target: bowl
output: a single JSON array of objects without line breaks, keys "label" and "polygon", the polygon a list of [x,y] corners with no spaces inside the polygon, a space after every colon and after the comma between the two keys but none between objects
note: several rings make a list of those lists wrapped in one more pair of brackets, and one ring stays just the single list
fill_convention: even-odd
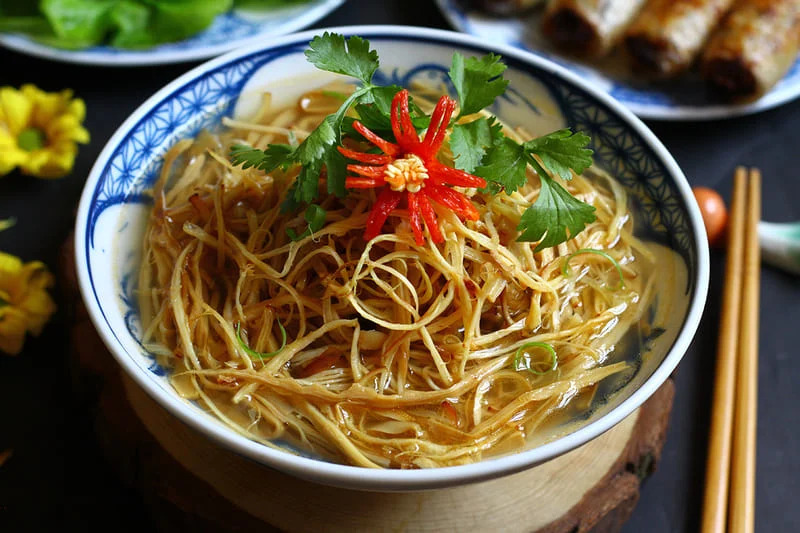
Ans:
[{"label": "bowl", "polygon": [[311,84],[324,84],[333,76],[318,72],[302,55],[307,43],[323,29],[279,37],[233,52],[203,64],[170,83],[140,106],[110,139],[94,165],[82,195],[76,223],[76,261],[82,295],[97,330],[124,371],[173,416],[234,452],[276,469],[316,482],[357,489],[391,491],[432,489],[488,479],[517,472],[553,458],[591,440],[620,422],[651,396],[675,369],[688,347],[698,325],[705,301],[709,274],[708,246],[702,220],[686,178],[663,145],[639,119],[610,97],[559,66],[528,53],[453,32],[398,26],[355,26],[328,30],[367,38],[379,52],[382,62],[378,77],[381,82],[407,86],[414,82],[436,83],[445,79],[453,50],[467,55],[502,54],[508,66],[509,89],[491,110],[512,125],[524,124],[535,134],[544,134],[566,125],[590,134],[597,163],[613,173],[638,205],[648,236],[678,253],[685,275],[670,291],[676,293],[663,334],[653,341],[652,352],[642,359],[635,376],[558,438],[519,452],[461,466],[415,470],[374,470],[332,463],[265,447],[236,433],[195,405],[179,397],[168,381],[167,373],[140,344],[141,327],[134,294],[144,226],[151,202],[147,191],[158,175],[166,149],[179,140],[218,125],[224,115],[242,116],[254,111],[261,90],[271,90],[277,103],[290,101]]}]

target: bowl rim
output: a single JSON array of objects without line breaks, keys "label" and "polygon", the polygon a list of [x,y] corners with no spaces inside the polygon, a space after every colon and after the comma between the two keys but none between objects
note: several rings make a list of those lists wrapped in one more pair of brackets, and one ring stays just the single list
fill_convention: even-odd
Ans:
[{"label": "bowl rim", "polygon": [[[699,325],[707,296],[709,277],[709,253],[704,225],[687,179],[672,156],[651,130],[630,111],[603,91],[593,87],[568,70],[538,56],[509,46],[487,43],[476,37],[445,30],[395,25],[364,25],[322,28],[275,37],[260,43],[240,48],[195,67],[168,84],[140,105],[109,139],[92,168],[81,195],[75,229],[75,259],[81,295],[94,325],[109,350],[125,372],[159,404],[183,423],[205,434],[229,450],[262,464],[302,478],[330,485],[361,490],[392,491],[426,490],[480,481],[515,473],[563,454],[597,437],[626,418],[658,389],[672,373],[686,352]],[[189,403],[163,389],[136,364],[106,322],[90,281],[89,260],[84,246],[93,194],[103,171],[120,142],[143,117],[177,89],[209,71],[255,52],[305,43],[326,31],[384,39],[413,37],[419,42],[432,41],[494,52],[542,70],[576,86],[607,107],[641,138],[663,164],[686,208],[695,243],[697,278],[685,319],[677,337],[662,361],[638,389],[616,407],[595,421],[558,439],[525,451],[464,465],[414,470],[371,469],[328,462],[296,455],[271,448],[238,434],[220,422],[209,417],[198,416]]]}]

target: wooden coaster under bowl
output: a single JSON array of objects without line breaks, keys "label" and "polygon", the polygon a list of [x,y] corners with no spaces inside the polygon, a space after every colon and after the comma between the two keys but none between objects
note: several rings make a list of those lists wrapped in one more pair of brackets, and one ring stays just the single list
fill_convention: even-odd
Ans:
[{"label": "wooden coaster under bowl", "polygon": [[640,482],[655,469],[663,445],[674,393],[673,383],[669,379],[643,406],[602,436],[567,454],[532,469],[495,480],[440,490],[410,493],[377,493],[348,490],[316,484],[289,476],[228,451],[172,416],[122,373],[96,333],[79,297],[70,244],[64,250],[60,277],[71,325],[71,353],[78,385],[97,389],[97,437],[106,457],[121,479],[140,494],[151,516],[162,531],[278,531],[301,532],[408,531],[412,532],[485,531],[556,533],[619,531],[638,501]]}]

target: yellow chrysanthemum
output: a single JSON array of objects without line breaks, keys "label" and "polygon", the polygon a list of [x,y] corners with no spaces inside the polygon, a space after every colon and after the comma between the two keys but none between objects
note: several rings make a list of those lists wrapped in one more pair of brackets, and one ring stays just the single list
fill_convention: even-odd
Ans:
[{"label": "yellow chrysanthemum", "polygon": [[46,290],[54,284],[54,278],[43,263],[36,261],[23,264],[19,258],[0,251],[0,352],[16,355],[21,351],[24,343],[26,332],[38,335],[57,307]]},{"label": "yellow chrysanthemum", "polygon": [[19,90],[9,87],[0,87],[0,176],[7,174],[17,167],[25,174],[46,178],[57,178],[66,175],[72,168],[78,149],[76,143],[88,143],[90,134],[82,125],[85,115],[85,105],[81,99],[72,99],[72,90],[65,90],[58,93],[47,93],[27,83]]}]

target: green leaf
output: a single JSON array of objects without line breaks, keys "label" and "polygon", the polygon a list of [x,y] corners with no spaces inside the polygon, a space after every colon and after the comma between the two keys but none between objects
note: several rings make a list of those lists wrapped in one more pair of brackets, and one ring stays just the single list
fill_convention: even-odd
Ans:
[{"label": "green leaf", "polygon": [[472,173],[481,163],[488,150],[502,140],[502,126],[495,123],[495,118],[481,118],[466,124],[456,124],[452,130],[449,142],[454,158],[454,164],[456,168]]},{"label": "green leaf", "polygon": [[307,59],[318,68],[322,70],[350,76],[360,80],[368,86],[371,82],[372,77],[379,66],[378,52],[370,49],[368,41],[358,36],[353,36],[347,39],[341,34],[326,32],[321,36],[316,36],[309,44],[310,48],[305,52]]},{"label": "green leaf", "polygon": [[150,25],[149,31],[153,38],[154,44],[182,40],[207,28],[217,16],[230,10],[233,5],[233,0],[140,0],[154,9]]},{"label": "green leaf", "polygon": [[295,150],[292,146],[284,144],[271,144],[264,150],[256,149],[246,145],[234,145],[231,147],[230,156],[233,166],[241,165],[244,170],[253,167],[260,169],[267,173],[271,172],[280,166],[287,168],[294,162]]},{"label": "green leaf", "polygon": [[[378,111],[388,118],[390,117],[391,107],[391,103],[394,97],[402,88],[395,85],[385,86],[374,87],[360,99],[360,104],[374,104]],[[411,97],[410,99],[410,107],[411,105]]]},{"label": "green leaf", "polygon": [[120,1],[110,13],[110,23],[117,27],[117,31],[110,41],[113,46],[128,48],[133,48],[151,46],[156,43],[156,39],[150,30],[151,9],[135,1]]},{"label": "green leaf", "polygon": [[301,203],[309,203],[317,197],[319,179],[323,164],[332,163],[332,173],[329,177],[332,183],[336,184],[334,190],[344,193],[345,168],[343,164],[338,161],[332,152],[337,152],[336,147],[338,143],[338,128],[334,127],[335,119],[333,115],[326,118],[296,149],[297,160],[303,167],[297,178],[297,185],[294,191],[294,199]]},{"label": "green leaf", "polygon": [[231,9],[233,0],[42,0],[40,6],[52,29],[53,36],[45,35],[41,37],[47,44],[68,48],[79,48],[91,46],[109,40],[112,45],[120,47],[137,48],[184,39],[207,28],[217,16]]},{"label": "green leaf", "polygon": [[500,186],[505,190],[507,194],[511,194],[528,181],[526,170],[529,161],[523,146],[509,138],[503,138],[489,150],[483,160],[483,164],[475,169],[474,174]]},{"label": "green leaf", "polygon": [[573,133],[568,129],[563,129],[524,143],[525,150],[538,156],[546,168],[566,180],[573,178],[570,169],[574,170],[578,175],[592,164],[593,151],[585,147],[591,142],[591,138],[580,132]]},{"label": "green leaf", "polygon": [[535,249],[535,253],[549,247],[557,245],[574,237],[584,229],[586,225],[596,220],[594,207],[581,201],[574,197],[564,188],[547,175],[543,169],[537,168],[541,183],[541,188],[536,202],[523,213],[518,228],[521,233],[517,240],[521,241],[530,242],[541,240]]},{"label": "green leaf", "polygon": [[41,0],[40,9],[48,20],[58,40],[66,47],[88,47],[102,42],[110,28],[110,12],[117,0]]},{"label": "green leaf", "polygon": [[463,55],[456,52],[453,56],[451,68],[449,74],[458,94],[460,108],[459,117],[475,113],[491,105],[497,97],[505,92],[508,82],[501,77],[506,68],[499,55],[489,54],[480,58],[471,57],[466,60]]},{"label": "green leaf", "polygon": [[44,17],[38,16],[5,16],[0,16],[0,32],[17,33],[24,33],[31,36],[47,35],[52,36],[52,30],[49,23]]},{"label": "green leaf", "polygon": [[286,231],[291,240],[296,242],[312,235],[324,227],[327,213],[323,208],[315,204],[309,205],[304,214],[304,218],[308,224],[306,230],[302,233],[298,235],[292,228],[287,228]]},{"label": "green leaf", "polygon": [[319,159],[303,164],[300,172],[297,177],[295,184],[292,188],[293,196],[294,201],[300,204],[306,204],[310,203],[318,197],[318,184],[323,160]]},{"label": "green leaf", "polygon": [[341,198],[346,195],[346,160],[337,149],[327,150],[324,160],[327,176],[327,189],[329,193]]}]

